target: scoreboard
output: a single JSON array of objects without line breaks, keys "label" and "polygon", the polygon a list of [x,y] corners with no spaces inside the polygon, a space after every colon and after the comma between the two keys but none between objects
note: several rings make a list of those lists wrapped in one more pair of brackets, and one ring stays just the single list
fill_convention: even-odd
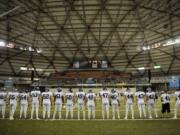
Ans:
[{"label": "scoreboard", "polygon": [[109,67],[108,62],[105,60],[96,60],[82,61],[78,60],[80,61],[74,61],[73,64],[73,68],[76,69],[105,69]]}]

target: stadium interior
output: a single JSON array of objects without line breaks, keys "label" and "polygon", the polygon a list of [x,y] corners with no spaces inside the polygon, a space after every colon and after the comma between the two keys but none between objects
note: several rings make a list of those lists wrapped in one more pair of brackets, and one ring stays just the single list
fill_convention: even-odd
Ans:
[{"label": "stadium interior", "polygon": [[[86,94],[91,89],[97,96],[96,121],[67,121],[63,120],[43,124],[43,120],[37,121],[22,121],[18,119],[20,106],[17,106],[16,117],[12,122],[8,120],[9,113],[6,114],[7,119],[3,120],[0,119],[0,134],[8,135],[11,134],[32,134],[30,130],[35,131],[39,134],[51,134],[62,133],[57,129],[60,124],[64,135],[72,134],[69,130],[69,127],[73,127],[80,128],[79,132],[72,128],[74,134],[94,134],[101,135],[117,134],[119,130],[128,129],[127,131],[122,131],[122,134],[133,135],[142,135],[151,128],[156,128],[158,131],[154,134],[152,129],[147,135],[155,134],[176,135],[180,132],[178,125],[180,121],[170,119],[174,116],[175,102],[175,98],[171,98],[171,114],[165,119],[153,119],[152,121],[139,118],[138,108],[135,104],[135,120],[124,121],[125,113],[125,106],[123,94],[129,87],[134,94],[139,89],[147,93],[147,88],[151,87],[158,97],[157,106],[158,115],[161,116],[161,97],[162,91],[167,90],[169,94],[173,94],[177,89],[180,89],[180,0],[0,0],[0,89],[9,92],[17,89],[18,92],[27,90],[29,93],[38,87],[41,92],[45,92],[47,87],[52,93],[56,92],[58,88],[61,88],[65,94],[71,88],[75,94],[81,87]],[[101,103],[99,93],[104,87],[110,91],[115,88],[120,95],[120,109],[121,119],[116,121],[107,120],[105,123],[101,118]],[[42,130],[47,127],[50,127],[43,132],[38,130],[34,125],[35,125]],[[77,120],[77,108],[75,108],[74,120]],[[22,125],[25,130],[18,130],[18,125]],[[30,111],[31,105],[29,105],[27,116],[30,116]],[[40,105],[40,118],[41,120],[42,107]],[[65,118],[65,106],[63,112],[62,117]],[[94,128],[94,130],[87,129],[88,126]],[[7,112],[10,106],[7,102]],[[180,110],[178,110],[178,116],[180,119]],[[113,114],[110,108],[110,117]],[[54,105],[51,111],[53,115]],[[145,111],[149,112],[147,106]],[[140,126],[145,128],[139,130]],[[8,129],[12,126],[12,130]],[[110,127],[115,130],[109,129]]]}]

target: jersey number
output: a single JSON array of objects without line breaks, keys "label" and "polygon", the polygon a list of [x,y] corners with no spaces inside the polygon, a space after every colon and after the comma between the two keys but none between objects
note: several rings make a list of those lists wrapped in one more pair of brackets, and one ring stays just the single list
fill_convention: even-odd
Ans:
[{"label": "jersey number", "polygon": [[108,94],[107,93],[103,93],[103,97],[106,98],[108,98]]},{"label": "jersey number", "polygon": [[72,97],[71,95],[67,95],[66,97],[69,101],[70,99],[71,101]]},{"label": "jersey number", "polygon": [[14,95],[10,95],[10,99],[14,100],[15,98],[15,96]]},{"label": "jersey number", "polygon": [[44,94],[46,95],[43,95],[43,99],[49,99],[49,95],[48,94]]}]

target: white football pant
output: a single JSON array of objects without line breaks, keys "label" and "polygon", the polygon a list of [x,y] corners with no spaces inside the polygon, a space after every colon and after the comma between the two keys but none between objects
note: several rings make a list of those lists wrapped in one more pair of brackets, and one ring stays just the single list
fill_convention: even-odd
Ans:
[{"label": "white football pant", "polygon": [[82,103],[78,103],[78,121],[80,118],[80,114],[81,110],[83,113],[83,118],[85,121],[85,111],[84,104]]},{"label": "white football pant", "polygon": [[14,114],[16,110],[17,103],[11,103],[10,106],[10,112],[9,119],[12,120],[14,119]]},{"label": "white football pant", "polygon": [[149,118],[152,118],[152,111],[153,109],[156,119],[158,117],[155,103],[148,103],[148,110]]},{"label": "white football pant", "polygon": [[131,109],[132,119],[134,119],[134,108],[132,103],[126,103],[126,108],[125,119],[129,118],[128,117],[129,107]]},{"label": "white football pant", "polygon": [[26,102],[25,104],[21,104],[20,107],[20,118],[22,118],[22,114],[24,114],[24,118],[27,118],[27,112],[28,104]]},{"label": "white football pant", "polygon": [[36,112],[36,119],[39,119],[38,115],[39,103],[40,102],[33,102],[32,105],[31,115],[31,119],[33,119],[34,111]]},{"label": "white football pant", "polygon": [[120,118],[119,107],[119,105],[117,104],[112,104],[112,111],[113,119],[115,119],[115,114],[117,111],[118,120]]},{"label": "white football pant", "polygon": [[102,106],[102,119],[106,118],[105,117],[105,112],[107,116],[107,119],[109,119],[109,103],[103,103]]},{"label": "white football pant", "polygon": [[176,102],[175,107],[174,111],[175,110],[174,114],[174,118],[177,118],[177,111],[180,107],[180,102]]},{"label": "white football pant", "polygon": [[0,104],[0,109],[2,113],[2,117],[4,120],[5,116],[6,104],[7,103],[2,103],[4,104]]},{"label": "white football pant", "polygon": [[53,116],[53,118],[54,120],[56,116],[56,112],[60,113],[59,114],[59,119],[61,119],[61,115],[62,107],[62,103],[55,103],[55,108]]},{"label": "white football pant", "polygon": [[47,111],[47,116],[49,120],[50,116],[51,104],[47,103],[43,103],[43,119],[45,119],[46,113]]},{"label": "white football pant", "polygon": [[140,118],[142,117],[142,111],[144,115],[145,118],[146,116],[145,104],[143,103],[138,103],[138,106]]},{"label": "white football pant", "polygon": [[89,104],[88,107],[88,117],[89,121],[91,118],[91,114],[92,114],[92,118],[95,119],[95,105],[93,105]]},{"label": "white football pant", "polygon": [[68,117],[70,111],[71,117],[72,120],[73,118],[73,104],[66,104],[66,120]]}]

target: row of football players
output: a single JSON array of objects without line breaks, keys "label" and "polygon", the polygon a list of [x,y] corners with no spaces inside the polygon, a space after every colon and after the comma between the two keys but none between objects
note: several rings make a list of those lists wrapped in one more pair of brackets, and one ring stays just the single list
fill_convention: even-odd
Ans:
[{"label": "row of football players", "polygon": [[[52,96],[54,96],[55,109],[54,110],[53,119],[55,119],[57,111],[59,114],[59,119],[61,119],[61,114],[62,106],[64,103],[64,97],[65,95],[66,105],[66,118],[67,120],[69,113],[71,116],[72,119],[73,117],[73,113],[75,97],[77,97],[78,111],[78,119],[80,119],[80,113],[82,110],[83,114],[83,119],[85,119],[85,104],[87,101],[88,115],[88,119],[92,119],[91,118],[95,119],[95,106],[96,94],[91,90],[86,94],[80,89],[76,94],[75,96],[71,89],[70,88],[68,93],[63,94],[62,89],[58,89],[53,95],[47,88],[45,92],[41,93],[37,87],[36,90],[31,91],[30,96],[32,96],[32,100],[31,119],[33,119],[34,110],[36,113],[36,119],[39,119],[38,115],[39,103],[40,96],[42,96],[43,114],[43,119],[45,118],[46,112],[47,114],[47,118],[50,118],[50,114],[51,106]],[[22,114],[24,114],[24,118],[28,117],[27,116],[28,103],[29,95],[27,92],[23,92],[19,93],[17,91],[15,92],[9,92],[8,94],[5,92],[1,91],[0,94],[0,107],[2,111],[2,117],[5,118],[6,102],[6,98],[8,95],[10,102],[10,111],[9,116],[10,120],[14,120],[14,114],[16,109],[17,103],[17,99],[19,96],[20,102],[20,118],[22,118]],[[108,120],[109,118],[109,104],[113,105],[112,106],[112,118],[115,119],[115,114],[117,114],[117,117],[120,118],[119,107],[120,104],[118,92],[114,89],[112,89],[110,93],[105,87],[100,93],[100,95],[102,102],[102,118],[105,119],[105,113]],[[155,114],[155,117],[158,117],[156,109],[156,96],[155,92],[151,91],[151,88],[147,88],[148,92],[146,94],[142,91],[137,91],[135,94],[137,100],[140,118],[142,117],[142,112],[146,118],[145,104],[149,105],[148,106],[148,112],[150,120],[152,117],[151,111],[153,110]],[[134,118],[134,106],[133,108],[134,99],[133,92],[131,92],[129,88],[124,92],[125,102],[125,119],[127,119],[128,117],[129,108],[131,110],[132,118],[133,120]],[[170,110],[170,95],[166,92],[161,95],[162,107],[162,113],[168,112],[169,114]],[[175,92],[176,99],[175,110],[175,114],[174,118],[177,118],[177,110],[180,106],[180,92],[179,90]]]}]

